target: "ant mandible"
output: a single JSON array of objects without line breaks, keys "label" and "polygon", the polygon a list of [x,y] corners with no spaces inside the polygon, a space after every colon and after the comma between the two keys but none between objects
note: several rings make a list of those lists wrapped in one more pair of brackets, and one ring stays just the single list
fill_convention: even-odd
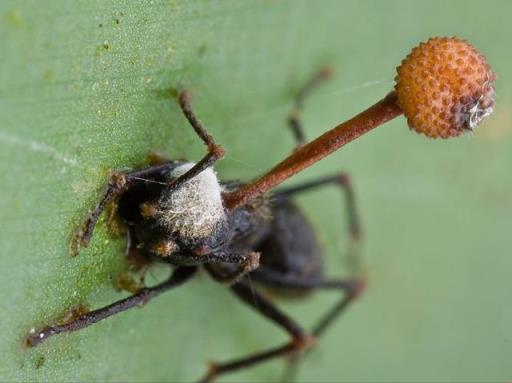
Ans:
[{"label": "ant mandible", "polygon": [[[201,265],[215,281],[227,284],[236,297],[287,332],[291,338],[285,344],[224,363],[212,363],[202,382],[210,382],[222,374],[248,367],[279,357],[287,356],[294,362],[299,353],[313,346],[318,338],[328,327],[362,292],[366,283],[361,276],[345,279],[326,278],[323,271],[323,257],[313,229],[292,199],[296,194],[326,185],[337,185],[344,191],[350,237],[356,241],[361,237],[351,184],[347,175],[343,173],[270,193],[272,189],[293,175],[367,132],[403,113],[412,129],[433,138],[458,136],[473,129],[492,112],[495,76],[484,58],[468,42],[455,38],[433,38],[413,49],[398,68],[395,89],[376,104],[306,144],[299,117],[304,98],[314,86],[328,77],[329,71],[322,70],[308,82],[296,96],[295,107],[289,119],[289,124],[297,140],[297,148],[284,160],[258,179],[246,185],[235,181],[219,182],[212,167],[224,154],[222,147],[215,142],[192,111],[188,91],[179,95],[180,107],[193,129],[207,147],[207,153],[198,163],[161,159],[145,169],[111,173],[104,196],[85,221],[72,241],[72,249],[75,254],[89,243],[98,219],[107,206],[116,201],[118,206],[117,215],[127,228],[127,255],[136,252],[150,260],[170,264],[174,268],[168,279],[152,287],[144,287],[132,295],[102,308],[78,315],[66,321],[31,331],[26,339],[27,346],[36,346],[51,336],[61,333],[78,330],[128,309],[145,303],[154,297],[191,279]],[[263,294],[249,284],[248,276],[255,282],[281,293],[299,292],[307,293],[315,289],[334,289],[344,293],[340,299],[319,321],[311,331],[307,331]]]}]

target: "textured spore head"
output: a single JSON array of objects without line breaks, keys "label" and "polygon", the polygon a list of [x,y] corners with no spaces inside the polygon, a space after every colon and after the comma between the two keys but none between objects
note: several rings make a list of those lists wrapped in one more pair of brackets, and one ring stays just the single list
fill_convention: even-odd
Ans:
[{"label": "textured spore head", "polygon": [[473,130],[484,118],[492,113],[494,102],[494,81],[496,77],[484,57],[474,47],[464,40],[458,38],[436,37],[422,43],[413,49],[397,69],[396,83],[395,88],[398,99],[398,104],[403,111],[411,129],[433,138],[446,138],[458,136],[465,132]]}]

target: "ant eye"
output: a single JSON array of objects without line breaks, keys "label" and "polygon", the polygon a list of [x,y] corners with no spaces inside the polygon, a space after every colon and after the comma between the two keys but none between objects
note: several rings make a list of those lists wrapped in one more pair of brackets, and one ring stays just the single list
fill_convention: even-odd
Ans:
[{"label": "ant eye", "polygon": [[396,88],[398,103],[408,121],[409,127],[417,132],[433,138],[445,138],[458,136],[469,130],[473,130],[484,118],[492,113],[494,101],[494,84],[495,76],[485,59],[472,45],[461,39],[455,38],[432,38],[414,48],[397,69]]}]

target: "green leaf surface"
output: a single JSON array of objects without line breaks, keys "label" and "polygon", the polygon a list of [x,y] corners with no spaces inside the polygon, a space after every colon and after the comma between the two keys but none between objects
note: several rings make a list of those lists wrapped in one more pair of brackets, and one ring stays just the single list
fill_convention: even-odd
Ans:
[{"label": "green leaf surface", "polygon": [[[201,274],[192,282],[153,301],[142,309],[134,309],[76,333],[58,336],[33,349],[26,349],[22,342],[30,328],[47,324],[80,302],[94,309],[124,296],[115,290],[112,283],[123,269],[123,239],[111,237],[101,223],[90,247],[75,258],[70,257],[70,238],[78,223],[96,202],[110,170],[142,166],[153,149],[175,158],[199,159],[204,150],[170,96],[174,89],[189,88],[195,94],[193,107],[228,155],[216,168],[221,178],[250,180],[288,154],[294,144],[285,122],[294,91],[323,63],[336,68],[335,78],[308,99],[304,116],[307,135],[312,138],[370,105],[392,89],[395,67],[412,46],[432,35],[456,35],[467,38],[482,51],[498,74],[496,113],[471,137],[434,142],[409,132],[402,117],[352,144],[293,179],[293,183],[344,170],[352,174],[365,233],[363,253],[370,283],[365,296],[339,321],[302,365],[299,381],[504,381],[512,376],[511,288],[512,146],[511,124],[512,54],[510,47],[512,2],[506,1],[234,1],[48,1],[1,1],[0,7],[0,381],[192,381],[203,375],[207,360],[224,360],[280,344],[287,336],[237,301],[225,288]],[[325,189],[299,198],[325,246],[329,275],[346,275],[346,234],[338,190]],[[278,302],[307,327],[338,297],[331,293],[319,293],[304,302]],[[276,381],[284,369],[281,360],[222,378],[226,381]],[[152,267],[148,282],[153,283],[166,274],[165,268]]]}]

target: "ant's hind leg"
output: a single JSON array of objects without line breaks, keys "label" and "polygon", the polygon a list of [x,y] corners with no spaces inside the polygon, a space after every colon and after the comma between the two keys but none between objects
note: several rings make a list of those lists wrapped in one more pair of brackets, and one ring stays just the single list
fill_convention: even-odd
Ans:
[{"label": "ant's hind leg", "polygon": [[[319,338],[335,320],[341,316],[346,310],[362,293],[365,287],[365,281],[363,277],[356,277],[344,279],[314,278],[308,278],[285,275],[268,270],[258,269],[252,273],[255,280],[269,286],[276,288],[289,288],[308,291],[313,289],[332,290],[340,291],[344,294],[337,303],[321,317],[313,328],[311,333],[314,337]],[[295,378],[299,361],[302,355],[296,354],[292,354],[288,360],[288,365],[282,380],[284,382],[292,382]]]},{"label": "ant's hind leg", "polygon": [[278,200],[282,198],[288,198],[296,194],[312,190],[316,188],[333,184],[339,186],[342,190],[344,194],[345,204],[347,213],[348,229],[351,242],[357,242],[361,239],[362,233],[359,218],[357,212],[355,200],[355,196],[351,180],[349,175],[345,173],[339,173],[338,175],[323,177],[316,180],[307,182],[277,191],[273,196],[274,199]]},{"label": "ant's hind leg", "polygon": [[308,335],[295,321],[280,310],[271,302],[260,294],[251,286],[243,281],[232,286],[231,289],[238,298],[262,315],[285,330],[290,335],[291,340],[283,345],[224,363],[210,363],[209,370],[205,376],[200,382],[211,382],[220,375],[252,366],[280,357],[285,357],[304,350],[314,345],[314,338]]},{"label": "ant's hind leg", "polygon": [[294,106],[288,117],[288,124],[293,133],[297,143],[297,148],[305,144],[306,143],[306,139],[300,118],[303,106],[304,100],[311,92],[315,88],[330,77],[332,73],[332,69],[328,67],[323,67],[310,78],[296,94],[294,101]]},{"label": "ant's hind leg", "polygon": [[[360,296],[365,286],[365,279],[364,275],[361,271],[361,261],[358,252],[359,244],[362,234],[359,219],[356,208],[354,192],[352,186],[349,175],[342,173],[334,176],[326,177],[282,190],[275,194],[275,198],[289,198],[293,195],[331,184],[338,185],[344,193],[350,242],[348,258],[351,262],[356,275],[352,279],[324,280],[296,280],[292,277],[281,277],[267,272],[266,275],[259,275],[263,270],[255,270],[259,280],[262,279],[269,284],[280,284],[284,286],[299,288],[315,288],[326,289],[335,288],[345,293],[340,299],[318,322],[312,329],[312,334],[318,337],[322,335],[326,330],[346,309],[354,300]],[[296,355],[291,357],[283,381],[287,382],[292,381],[296,373],[300,356]]]},{"label": "ant's hind leg", "polygon": [[351,278],[341,279],[296,276],[283,274],[266,269],[257,269],[251,274],[255,280],[269,286],[276,288],[288,288],[309,291],[313,289],[330,290],[336,290],[344,293],[343,298],[320,319],[311,332],[316,337],[321,336],[327,328],[348,306],[352,302],[361,295],[364,290],[366,284],[364,278],[357,276]]},{"label": "ant's hind leg", "polygon": [[141,289],[140,291],[133,295],[104,307],[81,315],[67,322],[51,326],[47,326],[39,330],[31,330],[25,341],[27,347],[32,347],[36,346],[52,336],[60,333],[74,331],[87,327],[97,322],[136,306],[141,306],[156,296],[185,282],[194,275],[197,269],[196,267],[178,267],[167,280],[155,286]]}]

